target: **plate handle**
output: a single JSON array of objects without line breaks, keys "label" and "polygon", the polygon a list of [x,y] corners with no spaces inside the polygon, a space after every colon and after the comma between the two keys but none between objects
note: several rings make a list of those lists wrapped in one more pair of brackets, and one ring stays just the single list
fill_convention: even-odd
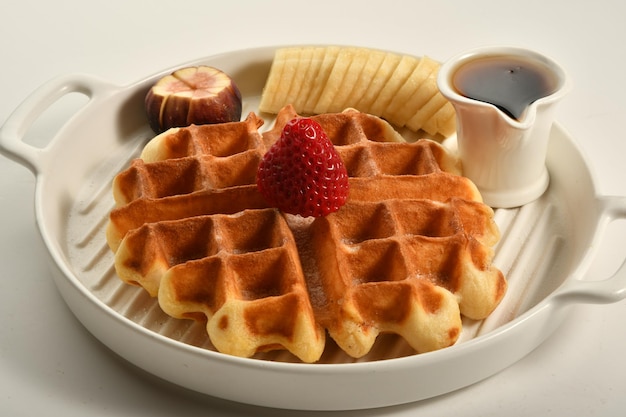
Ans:
[{"label": "plate handle", "polygon": [[[603,280],[593,281],[587,281],[578,279],[569,281],[556,296],[559,300],[569,303],[605,304],[617,302],[626,298],[626,258],[616,272],[611,276]],[[613,197],[609,196],[599,198],[602,222],[608,223],[618,219],[626,218],[626,197]]]},{"label": "plate handle", "polygon": [[42,85],[30,94],[14,111],[0,128],[0,153],[26,167],[36,174],[43,171],[47,147],[41,148],[25,143],[24,138],[27,131],[34,123],[51,105],[64,96],[71,93],[82,93],[90,99],[81,109],[85,108],[97,99],[114,91],[116,87],[95,77],[79,74],[63,76],[53,79]]}]

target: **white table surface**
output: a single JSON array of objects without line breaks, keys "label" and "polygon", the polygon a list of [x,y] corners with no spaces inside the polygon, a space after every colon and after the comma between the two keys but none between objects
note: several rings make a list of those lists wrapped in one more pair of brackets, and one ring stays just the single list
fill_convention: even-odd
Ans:
[{"label": "white table surface", "polygon": [[[494,44],[530,47],[556,59],[569,71],[575,87],[558,108],[558,119],[578,141],[594,169],[600,194],[626,195],[626,137],[622,131],[626,114],[626,24],[626,3],[616,0],[587,2],[528,0],[523,2],[487,1],[326,1],[130,1],[110,0],[105,2],[4,0],[0,5],[0,119],[1,123],[32,90],[56,75],[79,72],[93,74],[119,84],[127,84],[188,60],[235,49],[290,43],[320,43],[355,44],[430,56],[442,60],[469,48]],[[263,409],[199,395],[153,377],[114,355],[80,325],[61,299],[50,276],[33,217],[34,177],[26,168],[0,156],[0,416],[64,415],[75,416],[307,416],[319,413]],[[327,413],[340,416],[504,416],[618,416],[626,409],[626,301],[610,305],[580,305],[549,340],[513,366],[484,381],[454,393],[413,404],[368,411]],[[624,232],[621,222],[612,225],[590,273],[597,277],[608,277],[626,255]],[[54,115],[27,134],[35,141],[44,141],[62,120]]]}]

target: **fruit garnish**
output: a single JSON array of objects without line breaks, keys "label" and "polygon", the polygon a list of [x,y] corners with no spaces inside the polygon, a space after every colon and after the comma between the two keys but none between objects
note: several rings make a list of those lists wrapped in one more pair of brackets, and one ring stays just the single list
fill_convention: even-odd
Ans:
[{"label": "fruit garnish", "polygon": [[448,137],[456,132],[456,114],[453,106],[440,92],[437,83],[437,76],[441,64],[427,56],[417,57],[367,48],[333,45],[324,47],[314,46],[296,46],[277,48],[259,103],[259,111],[276,114],[285,106],[291,104],[299,114],[317,114],[341,112],[348,107],[383,118],[399,128],[405,128],[414,132],[423,131],[432,136]]},{"label": "fruit garnish", "polygon": [[286,124],[279,139],[274,143],[264,156],[259,166],[257,174],[257,185],[260,192],[271,205],[286,213],[317,217],[324,216],[336,211],[345,204],[349,191],[348,174],[345,166],[322,127],[314,119],[298,117]]},{"label": "fruit garnish", "polygon": [[145,105],[149,123],[151,127],[157,134],[173,127],[182,127],[194,124],[209,124],[240,121],[242,111],[242,99],[240,91],[230,76],[218,69],[207,66],[198,66],[182,68],[162,78],[155,83],[148,92],[145,98]]}]

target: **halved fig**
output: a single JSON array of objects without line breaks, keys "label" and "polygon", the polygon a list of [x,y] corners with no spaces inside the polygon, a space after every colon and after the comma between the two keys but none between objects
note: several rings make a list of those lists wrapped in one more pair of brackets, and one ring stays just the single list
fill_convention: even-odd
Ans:
[{"label": "halved fig", "polygon": [[230,76],[218,69],[207,66],[199,66],[182,68],[162,78],[150,88],[145,98],[145,104],[148,120],[151,127],[157,134],[173,127],[182,127],[194,124],[209,124],[240,121],[242,110],[242,99],[241,94],[237,86]]}]

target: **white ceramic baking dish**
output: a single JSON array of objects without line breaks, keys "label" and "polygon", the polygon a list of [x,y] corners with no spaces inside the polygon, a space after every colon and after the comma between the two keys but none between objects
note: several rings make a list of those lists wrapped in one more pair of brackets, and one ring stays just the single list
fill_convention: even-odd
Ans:
[{"label": "white ceramic baking dish", "polygon": [[[48,252],[54,280],[67,304],[83,324],[109,348],[132,363],[164,379],[199,392],[240,402],[273,407],[316,410],[364,409],[416,401],[443,394],[480,381],[514,363],[538,346],[559,326],[575,303],[613,303],[626,297],[626,269],[623,265],[614,276],[600,280],[585,276],[606,226],[614,219],[626,217],[626,197],[598,196],[588,165],[573,139],[558,124],[552,130],[547,162],[552,180],[548,191],[540,200],[519,209],[498,210],[495,216],[503,234],[494,261],[508,277],[510,289],[499,308],[483,323],[466,321],[461,339],[454,347],[415,356],[400,339],[383,335],[370,355],[356,362],[331,346],[318,364],[301,364],[285,353],[264,354],[248,360],[214,352],[200,324],[168,318],[143,290],[123,284],[115,275],[112,257],[105,243],[104,230],[113,201],[110,190],[112,177],[126,166],[151,135],[144,113],[143,98],[150,85],[173,68],[129,86],[119,87],[89,76],[73,75],[57,78],[39,88],[18,107],[0,130],[0,152],[31,170],[36,176],[36,223]],[[231,73],[244,95],[244,115],[256,108],[275,47],[238,51],[183,64],[209,64]],[[26,131],[55,101],[73,92],[85,95],[88,101],[42,148],[24,142]]]}]

